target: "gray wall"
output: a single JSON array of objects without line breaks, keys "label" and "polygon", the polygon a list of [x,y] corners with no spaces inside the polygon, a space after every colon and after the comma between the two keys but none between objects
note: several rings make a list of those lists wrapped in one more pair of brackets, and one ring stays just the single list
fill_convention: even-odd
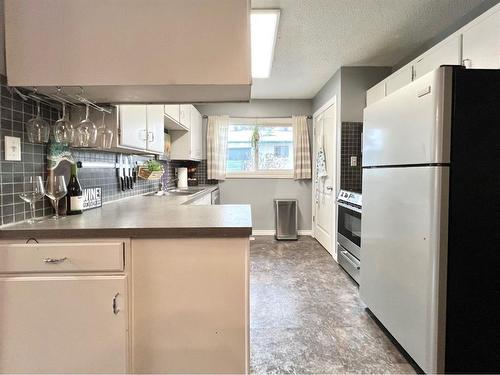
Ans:
[{"label": "gray wall", "polygon": [[341,67],[325,84],[312,100],[313,113],[316,111],[335,95],[337,96],[337,107],[341,109],[339,121],[346,122],[358,122],[363,120],[363,110],[366,104],[366,90],[370,88],[388,76],[392,71],[390,67]]},{"label": "gray wall", "polygon": [[5,38],[4,17],[4,0],[0,0],[0,74],[5,76],[6,74],[5,53]]},{"label": "gray wall", "polygon": [[[221,199],[221,204],[250,204],[252,208],[252,215],[254,230],[269,230],[274,229],[274,222],[273,199],[278,198],[293,198],[299,200],[299,217],[298,224],[299,230],[311,230],[312,202],[311,181],[297,181],[290,179],[229,179],[220,183]],[[249,117],[287,117],[293,115],[311,115],[311,100],[253,100],[249,103],[223,103],[196,105],[197,109],[204,115],[223,115]],[[204,132],[206,127],[206,120],[204,120]],[[311,123],[309,123],[310,128],[311,132]]]},{"label": "gray wall", "polygon": [[363,110],[366,105],[366,90],[372,87],[391,74],[391,68],[387,67],[341,67],[341,122],[363,122]]}]

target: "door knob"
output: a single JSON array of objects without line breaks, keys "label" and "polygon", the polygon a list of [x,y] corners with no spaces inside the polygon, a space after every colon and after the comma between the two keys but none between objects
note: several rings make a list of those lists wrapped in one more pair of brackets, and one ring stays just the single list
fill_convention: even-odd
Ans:
[{"label": "door knob", "polygon": [[333,190],[333,187],[331,186],[326,186],[326,190],[331,191]]}]

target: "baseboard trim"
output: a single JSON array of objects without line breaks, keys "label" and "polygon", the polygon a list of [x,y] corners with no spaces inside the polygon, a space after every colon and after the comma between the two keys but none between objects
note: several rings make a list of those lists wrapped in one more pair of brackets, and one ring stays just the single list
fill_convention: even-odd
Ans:
[{"label": "baseboard trim", "polygon": [[[275,230],[258,230],[254,229],[252,232],[252,235],[255,236],[274,236],[275,234]],[[311,236],[312,234],[312,230],[298,230],[298,235],[305,236]]]}]

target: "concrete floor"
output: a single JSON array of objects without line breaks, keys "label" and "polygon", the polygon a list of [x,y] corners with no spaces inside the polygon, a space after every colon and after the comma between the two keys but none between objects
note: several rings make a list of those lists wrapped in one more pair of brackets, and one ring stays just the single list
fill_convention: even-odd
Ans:
[{"label": "concrete floor", "polygon": [[260,236],[251,242],[250,261],[250,328],[250,360],[252,373],[317,374],[350,373],[416,373],[411,366],[366,312],[358,294],[357,286],[337,264],[318,242],[309,237],[302,237],[297,241],[275,241],[271,236]]}]

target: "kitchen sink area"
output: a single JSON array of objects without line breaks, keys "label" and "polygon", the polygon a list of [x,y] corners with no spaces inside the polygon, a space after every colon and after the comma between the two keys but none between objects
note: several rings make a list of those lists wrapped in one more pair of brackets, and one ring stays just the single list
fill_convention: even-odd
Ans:
[{"label": "kitchen sink area", "polygon": [[164,190],[161,190],[156,193],[152,194],[158,196],[180,195],[182,196],[187,195],[187,196],[196,194],[207,189],[204,187],[189,187],[187,188],[172,188]]}]

